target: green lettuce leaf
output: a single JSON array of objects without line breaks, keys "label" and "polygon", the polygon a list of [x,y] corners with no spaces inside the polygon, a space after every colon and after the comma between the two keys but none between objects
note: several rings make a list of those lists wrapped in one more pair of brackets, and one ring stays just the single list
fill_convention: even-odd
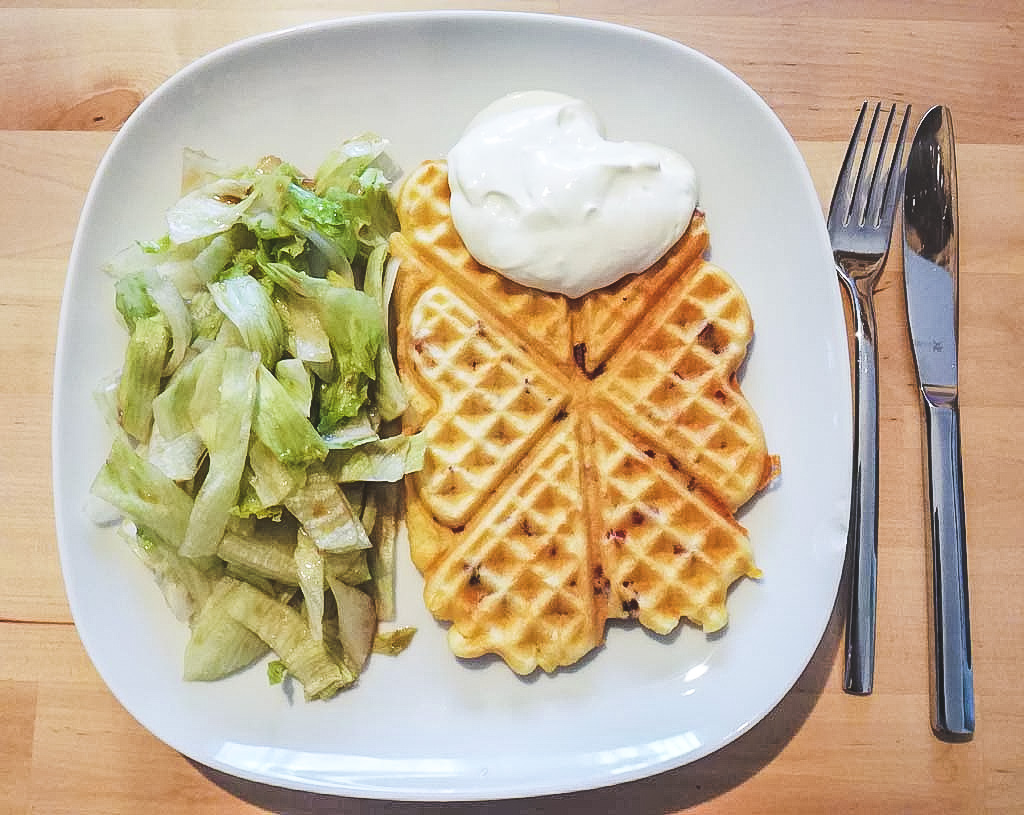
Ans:
[{"label": "green lettuce leaf", "polygon": [[306,482],[285,500],[285,506],[300,523],[319,549],[330,552],[339,552],[370,548],[371,542],[361,523],[338,484],[321,467],[310,467],[307,472]]},{"label": "green lettuce leaf", "polygon": [[386,481],[391,482],[400,481],[406,474],[419,471],[423,466],[426,444],[425,435],[419,433],[412,435],[399,435],[373,441],[345,450],[331,450],[324,466],[336,481],[343,483]]},{"label": "green lettuce leaf", "polygon": [[284,349],[284,327],[266,286],[254,277],[246,274],[226,278],[209,284],[209,290],[217,306],[236,327],[241,335],[246,347],[259,353],[264,365],[272,368],[280,358]]},{"label": "green lettuce leaf", "polygon": [[300,411],[295,402],[279,381],[266,367],[261,365],[257,373],[258,396],[253,422],[253,429],[257,438],[286,465],[302,465],[322,461],[328,453],[328,448],[305,414]]},{"label": "green lettuce leaf", "polygon": [[193,499],[171,479],[139,455],[122,436],[115,436],[108,458],[92,484],[91,492],[115,507],[141,530],[165,544],[176,549],[184,537],[193,508]]},{"label": "green lettuce leaf", "polygon": [[184,663],[184,679],[191,681],[213,681],[229,675],[251,664],[269,652],[269,647],[258,636],[229,613],[225,599],[235,583],[231,578],[224,578],[215,583],[209,598],[203,606],[192,626],[190,638],[185,648]]},{"label": "green lettuce leaf", "polygon": [[142,443],[148,441],[153,414],[153,401],[159,394],[169,350],[170,334],[166,321],[160,313],[138,320],[128,342],[121,376],[118,387],[118,409],[122,425],[127,433]]},{"label": "green lettuce leaf", "polygon": [[243,349],[229,348],[223,350],[224,358],[223,371],[219,387],[220,399],[212,422],[206,429],[213,434],[205,439],[209,453],[209,470],[197,493],[187,529],[181,544],[181,553],[192,557],[214,554],[238,497],[243,472],[248,453],[250,432],[256,399],[259,356]]}]

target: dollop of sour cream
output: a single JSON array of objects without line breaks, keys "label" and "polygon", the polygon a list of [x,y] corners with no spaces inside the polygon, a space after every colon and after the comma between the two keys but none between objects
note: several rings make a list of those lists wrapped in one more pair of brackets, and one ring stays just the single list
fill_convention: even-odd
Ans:
[{"label": "dollop of sour cream", "polygon": [[477,114],[447,157],[453,222],[466,247],[478,262],[521,284],[575,298],[651,266],[682,236],[692,218],[699,191],[694,167],[679,153],[651,143],[607,140],[599,116],[583,101],[551,91],[526,91],[501,98]]}]

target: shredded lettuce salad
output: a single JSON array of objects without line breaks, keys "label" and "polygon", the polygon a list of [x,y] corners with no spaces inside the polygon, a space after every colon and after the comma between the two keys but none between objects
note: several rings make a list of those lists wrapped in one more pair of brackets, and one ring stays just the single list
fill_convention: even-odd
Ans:
[{"label": "shredded lettuce salad", "polygon": [[156,241],[136,243],[113,258],[105,269],[114,279],[116,308],[129,334],[122,369],[96,391],[114,436],[109,455],[91,487],[121,536],[151,570],[176,616],[191,627],[182,671],[187,680],[214,680],[236,672],[273,652],[267,672],[272,684],[290,677],[302,684],[306,700],[326,699],[355,682],[372,651],[396,654],[408,644],[414,630],[379,626],[395,619],[395,549],[402,477],[422,467],[424,438],[392,430],[408,403],[392,357],[388,312],[397,266],[388,253],[388,237],[398,226],[389,186],[399,173],[387,156],[385,140],[367,133],[331,152],[311,178],[275,156],[264,157],[253,167],[229,167],[196,150],[185,150],[181,197],[166,213],[167,232]]}]

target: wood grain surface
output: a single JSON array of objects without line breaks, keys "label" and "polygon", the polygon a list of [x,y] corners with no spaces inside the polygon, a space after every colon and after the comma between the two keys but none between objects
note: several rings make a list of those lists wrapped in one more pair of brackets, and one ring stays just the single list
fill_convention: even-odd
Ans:
[{"label": "wood grain surface", "polygon": [[753,0],[490,2],[475,7],[563,14],[607,20],[647,29],[701,50],[738,74],[771,104],[796,139],[826,207],[856,110],[869,96],[913,103],[918,115],[935,102],[951,107],[957,125],[961,228],[960,357],[963,442],[978,729],[972,742],[949,745],[929,731],[927,593],[920,409],[905,327],[899,252],[893,253],[878,294],[881,450],[879,639],[875,694],[861,699],[841,691],[842,615],[837,611],[810,665],[790,694],[746,735],[709,757],[645,780],[566,796],[444,807],[326,797],[271,788],[222,775],[188,761],[142,729],[108,692],[82,648],[66,602],[54,530],[50,449],[52,377],[58,314],[71,246],[84,196],[113,133],[158,84],[193,60],[241,37],[316,20],[369,12],[451,7],[456,4],[211,0],[207,3],[7,0],[0,10],[0,508],[0,813],[403,813],[440,811],[518,813],[991,812],[1024,812],[1024,695],[1019,670],[1024,658],[1024,569],[1017,536],[1024,527],[1024,381],[1018,344],[1024,340],[1024,5],[1020,2],[757,2]]}]

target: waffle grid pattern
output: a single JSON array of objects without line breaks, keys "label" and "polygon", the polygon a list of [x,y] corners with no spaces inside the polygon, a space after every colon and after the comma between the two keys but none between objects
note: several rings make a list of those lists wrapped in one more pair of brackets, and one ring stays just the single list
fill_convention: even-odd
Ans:
[{"label": "waffle grid pattern", "polygon": [[446,288],[434,287],[423,294],[410,316],[413,352],[418,370],[440,397],[430,428],[430,439],[424,466],[417,478],[435,516],[452,527],[465,524],[469,516],[505,475],[509,458],[518,459],[566,401],[557,384],[516,347],[487,327],[462,300]]},{"label": "waffle grid pattern", "polygon": [[759,577],[746,533],[731,514],[762,486],[768,458],[759,421],[737,386],[735,375],[753,331],[743,294],[725,273],[700,259],[708,240],[702,217],[696,216],[687,236],[655,268],[578,302],[521,288],[472,262],[451,226],[443,162],[425,163],[406,183],[398,201],[403,231],[392,244],[403,265],[396,292],[399,368],[419,410],[407,429],[427,431],[428,453],[424,470],[410,481],[410,541],[414,560],[424,575],[426,604],[438,619],[450,621],[449,643],[455,654],[468,658],[496,652],[519,674],[571,664],[601,643],[606,617],[631,617],[655,632],[668,633],[685,617],[710,632],[727,624],[727,589],[740,576]]},{"label": "waffle grid pattern", "polygon": [[670,632],[684,616],[711,632],[722,628],[728,619],[725,603],[728,588],[739,576],[759,576],[744,534],[730,517],[720,513],[711,496],[690,482],[685,475],[657,461],[658,454],[639,450],[600,417],[595,415],[595,462],[600,471],[600,505],[603,521],[602,558],[617,607],[609,610],[609,616],[636,617],[642,625],[662,635]]},{"label": "waffle grid pattern", "polygon": [[670,291],[672,297],[662,301],[650,317],[648,330],[630,350],[619,355],[596,386],[611,410],[617,405],[627,406],[637,429],[675,451],[685,468],[733,511],[747,501],[759,486],[763,475],[764,451],[759,422],[735,382],[735,371],[743,359],[754,328],[741,291],[722,270],[704,262]]},{"label": "waffle grid pattern", "polygon": [[537,666],[551,671],[567,658],[579,658],[598,642],[600,631],[589,574],[589,549],[583,517],[577,444],[568,422],[549,437],[512,489],[503,492],[503,497],[427,579],[425,591],[428,607],[435,615],[455,621],[451,631],[455,652],[465,657],[500,652],[513,669],[525,674]]}]

